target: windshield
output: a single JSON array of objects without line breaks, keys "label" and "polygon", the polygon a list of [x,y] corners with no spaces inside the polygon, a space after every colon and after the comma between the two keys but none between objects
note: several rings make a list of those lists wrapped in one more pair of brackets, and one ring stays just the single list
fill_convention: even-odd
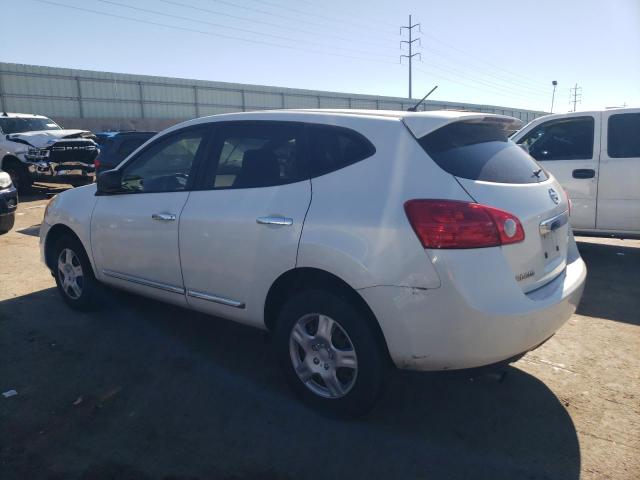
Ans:
[{"label": "windshield", "polygon": [[0,118],[0,128],[4,134],[20,133],[34,131],[55,130],[59,130],[62,128],[52,120],[47,118]]}]

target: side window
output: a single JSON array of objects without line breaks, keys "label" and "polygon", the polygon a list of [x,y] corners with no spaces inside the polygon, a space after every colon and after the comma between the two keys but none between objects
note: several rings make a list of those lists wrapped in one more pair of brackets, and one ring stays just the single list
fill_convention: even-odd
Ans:
[{"label": "side window", "polygon": [[309,127],[310,168],[312,176],[317,176],[337,170],[369,157],[375,153],[375,147],[362,135],[346,128],[329,126],[314,125]]},{"label": "side window", "polygon": [[593,158],[594,128],[594,117],[574,117],[563,119],[551,120],[536,127],[518,143],[526,146],[531,156],[539,161],[560,160],[589,159]]},{"label": "side window", "polygon": [[196,156],[204,142],[205,129],[199,128],[171,134],[149,146],[124,167],[122,178],[122,188],[124,192],[138,193],[167,192],[182,191],[186,189],[188,179]]},{"label": "side window", "polygon": [[627,114],[617,114],[609,116],[608,125],[608,136],[607,149],[609,157],[614,158],[625,158],[640,157],[640,113],[629,113]]},{"label": "side window", "polygon": [[303,129],[301,125],[283,122],[266,122],[236,123],[222,124],[215,129],[214,156],[217,167],[210,187],[218,189],[231,188],[248,188],[272,186],[295,182],[307,178],[301,146]]}]

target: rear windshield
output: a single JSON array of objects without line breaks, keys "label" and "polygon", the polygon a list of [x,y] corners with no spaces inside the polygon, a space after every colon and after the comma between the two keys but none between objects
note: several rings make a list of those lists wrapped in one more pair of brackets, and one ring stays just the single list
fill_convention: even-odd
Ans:
[{"label": "rear windshield", "polygon": [[427,153],[442,169],[455,176],[467,179],[501,183],[523,184],[541,182],[548,178],[538,163],[527,153],[507,137],[512,132],[497,122],[462,121],[450,124],[435,131],[419,139],[419,143]]}]

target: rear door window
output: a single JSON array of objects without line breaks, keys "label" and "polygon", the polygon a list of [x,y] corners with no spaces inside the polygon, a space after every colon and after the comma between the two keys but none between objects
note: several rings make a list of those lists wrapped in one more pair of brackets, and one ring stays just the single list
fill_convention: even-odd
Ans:
[{"label": "rear door window", "polygon": [[594,118],[590,116],[574,117],[551,120],[540,125],[531,130],[519,143],[527,148],[531,156],[539,161],[562,160],[581,160],[593,158],[594,134]]},{"label": "rear door window", "polygon": [[369,157],[375,153],[375,147],[362,135],[352,130],[341,127],[317,125],[309,125],[308,130],[310,157],[310,168],[312,176],[319,176],[340,169]]},{"label": "rear door window", "polygon": [[460,178],[492,182],[517,184],[536,183],[548,179],[547,175],[531,156],[507,137],[512,132],[499,122],[490,122],[485,120],[480,122],[476,121],[460,121],[445,126],[419,139],[418,142],[431,158],[445,171]]},{"label": "rear door window", "polygon": [[210,166],[216,171],[209,178],[206,188],[231,189],[265,187],[285,184],[299,181],[308,177],[303,150],[303,125],[294,123],[265,121],[261,122],[247,122],[227,123],[216,126],[213,151],[214,163]]},{"label": "rear door window", "polygon": [[629,158],[640,157],[640,113],[629,113],[627,114],[620,114],[610,115],[608,122],[608,137],[607,148],[609,157],[614,158]]}]

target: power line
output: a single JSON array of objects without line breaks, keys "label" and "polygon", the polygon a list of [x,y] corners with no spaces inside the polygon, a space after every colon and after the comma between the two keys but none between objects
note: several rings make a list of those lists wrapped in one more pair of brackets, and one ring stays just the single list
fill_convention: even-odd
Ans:
[{"label": "power line", "polygon": [[297,47],[292,45],[285,45],[264,41],[251,39],[224,34],[184,27],[153,21],[140,19],[132,17],[90,9],[82,7],[65,4],[50,0],[31,0],[37,2],[75,10],[82,11],[104,16],[145,24],[200,34],[261,45],[268,45],[288,49],[346,58],[356,59],[389,64],[395,64],[395,62],[391,62],[374,58],[351,55],[317,50]]},{"label": "power line", "polygon": [[[230,26],[208,21],[194,18],[171,14],[155,10],[148,9],[125,4],[111,0],[95,0],[103,3],[146,13],[149,13],[175,19],[199,23],[221,28],[233,30],[253,35],[264,36],[280,40],[301,42],[316,46],[323,48],[327,47],[312,41],[302,39],[267,33],[259,32],[253,30]],[[369,51],[351,48],[337,47],[330,47],[338,50],[362,53],[369,55],[373,53]],[[393,58],[391,55],[380,57]]]},{"label": "power line", "polygon": [[[343,41],[352,41],[352,38],[334,34],[329,32],[321,32],[312,31],[307,28],[302,28],[294,26],[290,24],[280,24],[264,20],[250,18],[209,9],[172,0],[158,0],[164,3],[182,8],[192,9],[196,11],[203,12],[235,19],[246,22],[264,25],[276,28],[280,30],[285,29],[291,31],[295,31],[314,36],[319,36],[326,40],[327,37],[337,39]],[[373,42],[360,39],[359,43],[368,44],[378,48],[395,49],[390,46],[382,46],[388,42]],[[327,25],[318,25],[323,29]],[[286,19],[288,17],[281,17]]]},{"label": "power line", "polygon": [[288,16],[281,13],[275,13],[272,11],[261,9],[240,4],[227,0],[208,0],[210,1],[227,5],[242,9],[260,13],[271,16],[279,18],[285,18],[299,23],[303,23],[316,26],[324,29],[328,28],[326,23],[320,23],[312,21],[305,19],[301,19],[297,17]]},{"label": "power line", "polygon": [[[357,20],[347,20],[343,19],[333,16],[329,16],[315,13],[311,13],[307,11],[293,8],[283,5],[266,0],[251,0],[262,4],[270,5],[274,7],[284,9],[284,10],[311,17],[319,18],[326,20],[336,21],[347,24],[349,28],[358,28],[365,29],[368,31],[370,30],[371,26]],[[391,35],[395,35],[390,32],[382,32]]]},{"label": "power line", "polygon": [[413,43],[417,41],[421,41],[419,37],[414,39],[412,37],[413,28],[420,27],[420,23],[412,24],[412,17],[413,16],[409,15],[409,22],[408,26],[401,26],[399,31],[406,29],[408,33],[408,40],[402,40],[400,45],[407,44],[408,46],[408,55],[400,54],[400,61],[402,61],[402,58],[407,58],[409,66],[408,89],[408,98],[411,99],[412,97],[412,65],[413,57],[418,56],[422,57],[420,53],[412,53]]}]

